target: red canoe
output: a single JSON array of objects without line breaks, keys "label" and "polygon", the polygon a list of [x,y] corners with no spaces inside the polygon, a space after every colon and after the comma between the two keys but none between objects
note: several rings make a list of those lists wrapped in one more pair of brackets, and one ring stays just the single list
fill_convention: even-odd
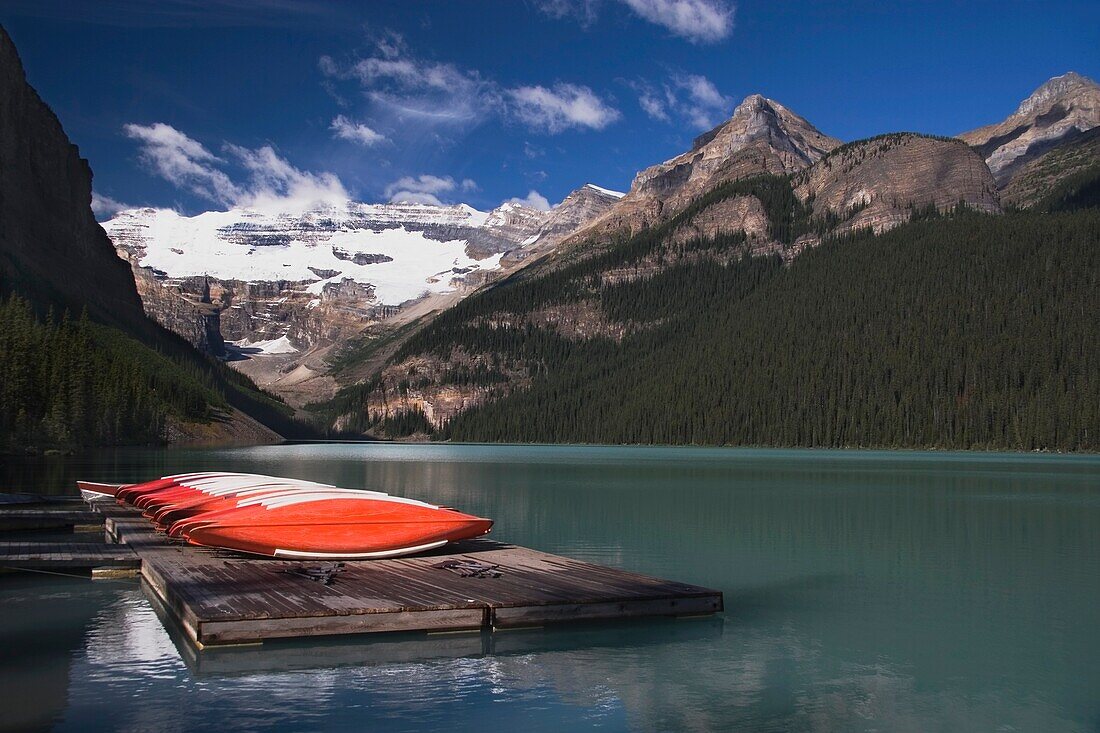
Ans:
[{"label": "red canoe", "polygon": [[335,558],[356,559],[392,557],[430,550],[450,542],[484,535],[491,530],[492,521],[414,500],[388,496],[384,493],[337,488],[326,484],[254,474],[206,472],[169,476],[152,481],[126,485],[77,482],[84,496],[114,496],[117,501],[139,508],[171,536],[185,538],[192,544],[281,558]]},{"label": "red canoe", "polygon": [[386,496],[380,492],[345,489],[338,489],[334,487],[320,487],[298,484],[268,484],[219,492],[200,493],[189,497],[184,497],[153,510],[144,513],[153,520],[158,529],[166,530],[174,524],[189,518],[204,515],[210,512],[233,508],[237,506],[238,501],[265,496],[301,494],[320,491],[335,492],[346,492],[356,495]]},{"label": "red canoe", "polygon": [[409,499],[386,496],[356,495],[339,492],[313,492],[240,500],[234,508],[203,514],[173,525],[170,533],[184,536],[191,544],[229,549],[270,557],[353,559],[392,557],[425,551],[455,541],[481,536],[491,531],[492,521]]}]

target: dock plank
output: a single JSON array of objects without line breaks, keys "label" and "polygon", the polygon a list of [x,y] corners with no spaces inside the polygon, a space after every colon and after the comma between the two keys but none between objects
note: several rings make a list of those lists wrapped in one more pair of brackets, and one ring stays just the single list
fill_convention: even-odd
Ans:
[{"label": "dock plank", "polygon": [[[112,503],[99,503],[107,533],[140,559],[145,585],[197,646],[254,642],[266,639],[402,631],[452,631],[540,625],[576,620],[708,614],[723,610],[721,592],[483,539],[465,541],[419,556],[368,561],[346,561],[329,586],[288,571],[327,563],[260,558],[179,544],[168,540],[135,512]],[[466,577],[438,565],[449,560],[474,561],[498,567],[501,577]]]}]

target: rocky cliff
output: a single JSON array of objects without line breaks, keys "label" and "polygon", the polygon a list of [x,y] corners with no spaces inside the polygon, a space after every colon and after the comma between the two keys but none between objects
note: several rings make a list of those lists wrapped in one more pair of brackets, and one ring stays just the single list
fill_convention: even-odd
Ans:
[{"label": "rocky cliff", "polygon": [[[219,369],[176,336],[146,317],[130,266],[120,258],[91,211],[92,172],[55,115],[29,84],[10,36],[0,26],[0,294],[17,293],[28,302],[41,332],[57,327],[42,316],[67,311],[73,319],[86,311],[90,324],[81,327],[86,336],[72,339],[49,357],[72,360],[63,367],[57,367],[46,391],[33,391],[33,380],[21,379],[9,384],[5,395],[27,416],[12,435],[0,437],[28,445],[87,445],[184,438],[202,433],[204,440],[243,439],[268,443],[279,436],[243,414],[241,408],[273,424],[287,424],[286,414],[240,380],[229,383]],[[122,357],[132,358],[121,383],[106,390],[98,380],[104,371],[71,369],[71,363],[115,363]],[[34,414],[46,405],[50,413],[40,420]],[[6,355],[20,369],[18,351]],[[35,364],[46,363],[40,353]],[[141,424],[126,426],[127,419]]]},{"label": "rocky cliff", "polygon": [[1072,183],[1076,180],[1100,178],[1100,126],[1062,143],[1019,166],[1000,192],[1004,204],[1024,208],[1040,204],[1059,188],[1061,184]]},{"label": "rocky cliff", "polygon": [[996,182],[981,157],[965,144],[953,139],[938,138],[912,133],[896,133],[847,144],[831,152],[808,169],[794,175],[795,194],[805,203],[811,205],[815,216],[831,222],[830,231],[840,233],[859,228],[868,228],[880,233],[910,219],[914,210],[930,206],[942,211],[961,204],[975,210],[990,213],[1000,213]]},{"label": "rocky cliff", "polygon": [[619,232],[634,233],[667,220],[704,193],[722,183],[764,173],[787,174],[800,170],[814,163],[842,142],[822,133],[806,120],[776,101],[754,94],[746,98],[735,110],[730,119],[695,140],[690,150],[667,161],[645,169],[637,174],[628,193],[604,215],[572,238],[577,241],[603,237]]},{"label": "rocky cliff", "polygon": [[62,305],[77,313],[86,308],[95,319],[151,338],[151,324],[146,319],[128,266],[114,255],[114,248],[90,210],[92,170],[66,135],[58,118],[28,83],[13,42],[4,29],[0,28],[0,219],[0,288],[16,290],[34,301]]},{"label": "rocky cliff", "polygon": [[1003,121],[961,134],[959,138],[973,146],[986,161],[999,185],[1007,186],[1016,174],[1029,163],[1056,146],[1070,142],[1092,129],[1100,126],[1100,84],[1073,71],[1046,81],[1020,104],[1016,111]]}]

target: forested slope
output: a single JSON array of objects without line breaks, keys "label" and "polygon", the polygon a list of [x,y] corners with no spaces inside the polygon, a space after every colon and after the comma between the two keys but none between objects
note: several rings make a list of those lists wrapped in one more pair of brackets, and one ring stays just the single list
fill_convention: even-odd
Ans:
[{"label": "forested slope", "polygon": [[[877,237],[868,234],[832,241],[796,259],[787,269],[749,260],[711,272],[670,271],[665,277],[637,284],[637,302],[692,303],[679,317],[612,348],[595,341],[550,357],[545,376],[528,389],[462,414],[443,433],[457,440],[639,443],[643,442],[820,446],[877,446],[1093,450],[1100,445],[1100,213],[1089,211],[1056,215],[1024,214],[1002,217],[963,214],[952,219],[917,222]],[[651,318],[642,309],[630,317]],[[654,319],[670,314],[654,308]]]},{"label": "forested slope", "polygon": [[[530,381],[455,416],[436,435],[455,440],[1096,450],[1100,442],[1100,211],[1083,210],[1056,214],[1025,212],[993,217],[964,211],[946,216],[924,211],[914,222],[878,236],[865,232],[827,241],[784,265],[778,256],[707,259],[671,265],[653,277],[604,285],[596,275],[615,260],[639,255],[661,236],[652,230],[577,265],[507,282],[461,304],[408,342],[400,356],[423,353],[445,356],[459,350],[489,352],[492,366],[447,378],[488,386],[500,382],[516,364],[525,365]],[[624,338],[569,338],[547,328],[502,326],[499,315],[590,297],[595,293],[604,314],[635,326]],[[350,410],[378,381],[344,393],[334,411]],[[732,236],[691,246],[711,252],[741,246],[742,237]],[[813,229],[812,221],[794,218],[793,230]],[[424,427],[414,416],[403,425]]]}]

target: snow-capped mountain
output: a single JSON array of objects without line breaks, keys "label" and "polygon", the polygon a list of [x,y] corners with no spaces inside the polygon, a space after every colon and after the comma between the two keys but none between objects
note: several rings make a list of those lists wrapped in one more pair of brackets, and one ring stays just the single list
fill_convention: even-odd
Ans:
[{"label": "snow-capped mountain", "polygon": [[145,208],[123,211],[102,225],[122,257],[130,262],[148,314],[211,353],[221,353],[223,339],[270,351],[265,345],[278,343],[282,354],[342,340],[433,295],[459,296],[529,258],[530,254],[545,252],[580,225],[605,212],[622,194],[587,184],[548,212],[509,202],[487,213],[464,204],[441,206],[408,203],[372,204],[348,201],[295,214],[240,208],[185,216],[168,209]]},{"label": "snow-capped mountain", "polygon": [[495,212],[485,213],[464,205],[442,207],[412,204],[367,205],[349,201],[345,206],[316,209],[299,216],[263,213],[245,209],[203,213],[189,218],[167,209],[140,209],[123,212],[103,225],[113,242],[137,264],[173,278],[208,277],[222,281],[261,282],[296,282],[319,297],[327,287],[349,280],[372,288],[376,304],[397,306],[428,293],[448,290],[473,270],[497,268],[500,255],[532,235],[537,235],[546,213],[528,209],[523,219]]}]

